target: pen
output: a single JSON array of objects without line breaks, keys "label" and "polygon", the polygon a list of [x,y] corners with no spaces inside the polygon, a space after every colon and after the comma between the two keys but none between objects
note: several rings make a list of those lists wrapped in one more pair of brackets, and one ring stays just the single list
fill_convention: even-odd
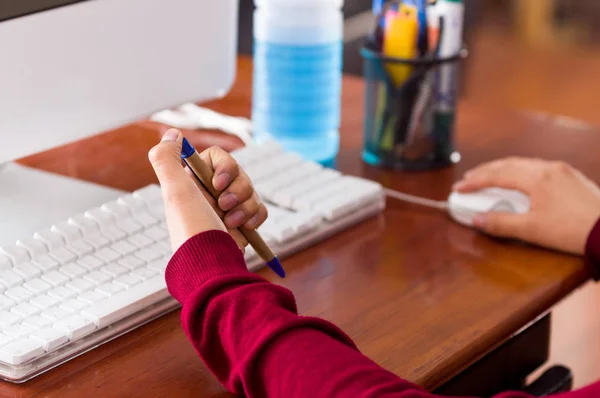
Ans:
[{"label": "pen", "polygon": [[[192,172],[198,181],[209,193],[217,202],[221,193],[215,189],[212,183],[213,176],[213,172],[200,157],[193,146],[184,137],[183,141],[181,157],[185,164]],[[247,230],[243,228],[239,228],[240,233],[244,236],[250,245],[254,248],[256,252],[276,274],[282,278],[285,278],[285,272],[279,260],[274,253],[268,246],[256,230]]]}]

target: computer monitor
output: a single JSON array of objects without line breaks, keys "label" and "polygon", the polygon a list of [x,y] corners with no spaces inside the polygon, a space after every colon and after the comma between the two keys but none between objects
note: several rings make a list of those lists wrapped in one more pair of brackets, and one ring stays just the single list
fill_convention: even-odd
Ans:
[{"label": "computer monitor", "polygon": [[0,245],[8,243],[37,229],[89,208],[119,194],[114,190],[31,170],[12,163],[15,159],[86,137],[144,117],[159,110],[184,103],[223,96],[234,81],[237,34],[237,0],[15,0],[0,2],[0,48],[2,52],[0,66]]}]

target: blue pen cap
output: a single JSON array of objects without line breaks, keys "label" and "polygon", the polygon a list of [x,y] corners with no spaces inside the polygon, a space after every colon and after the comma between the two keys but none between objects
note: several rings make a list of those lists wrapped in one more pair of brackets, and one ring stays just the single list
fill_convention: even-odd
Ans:
[{"label": "blue pen cap", "polygon": [[186,159],[193,155],[196,152],[195,149],[189,142],[186,138],[183,138],[182,148],[181,157],[182,159]]}]

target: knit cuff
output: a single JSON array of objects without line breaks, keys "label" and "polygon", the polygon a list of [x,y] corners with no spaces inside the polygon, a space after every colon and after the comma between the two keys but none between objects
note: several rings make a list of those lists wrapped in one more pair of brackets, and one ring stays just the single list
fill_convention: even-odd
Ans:
[{"label": "knit cuff", "polygon": [[188,296],[213,277],[229,274],[244,274],[248,273],[243,254],[231,236],[226,232],[214,230],[201,233],[191,238],[180,247],[170,260],[166,270],[165,276],[168,289],[171,295],[182,304]]},{"label": "knit cuff", "polygon": [[598,220],[588,237],[586,245],[585,254],[585,261],[595,281],[600,281],[600,220]]}]

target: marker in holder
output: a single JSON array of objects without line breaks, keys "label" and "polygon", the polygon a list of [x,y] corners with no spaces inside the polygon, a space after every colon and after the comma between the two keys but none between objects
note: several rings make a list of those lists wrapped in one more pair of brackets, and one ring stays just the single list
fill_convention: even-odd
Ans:
[{"label": "marker in holder", "polygon": [[[364,68],[366,87],[363,160],[369,164],[388,168],[406,170],[424,170],[445,167],[460,161],[460,156],[454,147],[454,128],[456,112],[456,99],[458,95],[458,68],[451,68],[455,71],[449,78],[447,74],[443,77],[452,81],[444,83],[453,87],[451,96],[440,94],[441,66],[458,63],[469,55],[465,48],[455,55],[445,58],[428,56],[412,59],[405,59],[389,57],[365,46],[361,51],[365,64]],[[412,71],[409,77],[400,85],[395,85],[389,71],[394,65],[410,66]]]}]

